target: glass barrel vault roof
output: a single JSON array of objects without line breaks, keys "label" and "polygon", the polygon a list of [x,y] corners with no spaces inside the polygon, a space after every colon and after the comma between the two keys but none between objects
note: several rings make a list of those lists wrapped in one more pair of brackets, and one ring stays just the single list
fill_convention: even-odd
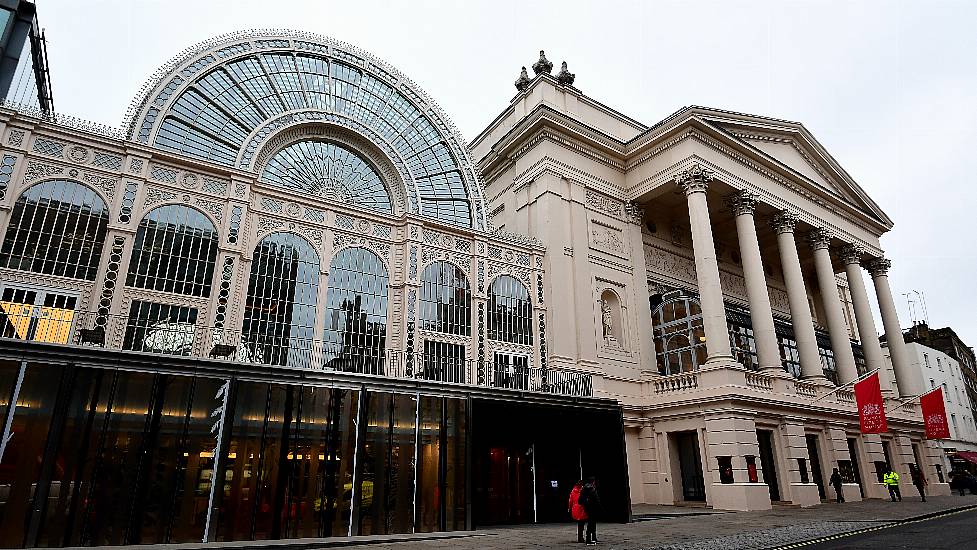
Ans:
[{"label": "glass barrel vault roof", "polygon": [[[262,168],[252,165],[258,146],[284,128],[315,120],[342,125],[359,133],[381,148],[396,166],[406,184],[411,211],[456,225],[484,229],[482,196],[463,141],[434,103],[406,78],[381,61],[350,46],[321,37],[299,33],[276,36],[241,34],[205,42],[161,68],[129,110],[132,138],[159,148],[218,163],[254,171]],[[375,209],[376,204],[360,204]]]}]

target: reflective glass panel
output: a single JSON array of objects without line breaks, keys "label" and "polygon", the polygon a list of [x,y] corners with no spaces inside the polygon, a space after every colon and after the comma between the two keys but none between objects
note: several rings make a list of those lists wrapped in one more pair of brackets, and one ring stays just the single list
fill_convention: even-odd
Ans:
[{"label": "reflective glass panel", "polygon": [[319,256],[309,242],[293,233],[277,232],[264,237],[255,248],[252,261],[249,288],[245,307],[241,338],[252,361],[268,364],[310,367],[312,356],[316,304],[320,271]]},{"label": "reflective glass panel", "polygon": [[366,423],[358,462],[359,471],[357,492],[358,508],[358,534],[363,535],[410,533],[413,528],[414,509],[415,420],[417,412],[416,396],[368,392],[365,414]]},{"label": "reflective glass panel", "polygon": [[425,267],[421,277],[421,286],[419,309],[419,321],[421,329],[466,336],[471,334],[471,295],[466,273],[454,264],[438,260]]},{"label": "reflective glass panel", "polygon": [[15,202],[0,253],[0,266],[43,274],[89,280],[95,280],[108,222],[108,211],[104,202],[95,191],[84,185],[70,181],[52,180],[35,185],[26,190]]},{"label": "reflective glass panel", "polygon": [[651,313],[655,323],[653,330],[660,374],[666,375],[697,370],[700,365],[704,363],[707,357],[701,310],[696,299],[688,296],[677,296],[661,304]]},{"label": "reflective glass panel", "polygon": [[330,266],[324,329],[324,355],[325,367],[337,370],[384,375],[385,340],[387,317],[388,279],[386,267],[375,253],[363,248],[354,247],[341,250],[334,258]]},{"label": "reflective glass panel", "polygon": [[218,239],[217,231],[212,222],[201,211],[182,205],[169,205],[154,209],[141,220],[135,238],[127,281],[128,286],[186,295],[209,297],[217,253]]},{"label": "reflective glass panel", "polygon": [[373,167],[357,154],[337,144],[319,141],[303,141],[288,146],[276,153],[264,167],[261,177],[266,182],[341,203],[358,206],[386,213],[392,213],[389,195],[383,182]]},{"label": "reflective glass panel", "polygon": [[488,334],[490,339],[527,345],[532,345],[532,308],[527,288],[517,279],[508,275],[501,275],[494,280],[490,286],[488,305]]}]

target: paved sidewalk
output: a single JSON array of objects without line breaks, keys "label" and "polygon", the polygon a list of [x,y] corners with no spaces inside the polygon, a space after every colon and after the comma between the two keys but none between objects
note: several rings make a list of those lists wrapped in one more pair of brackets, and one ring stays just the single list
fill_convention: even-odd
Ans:
[{"label": "paved sidewalk", "polygon": [[[708,550],[773,548],[782,545],[896,522],[910,518],[965,506],[977,506],[977,496],[930,497],[925,504],[916,497],[907,497],[902,503],[876,500],[840,504],[830,503],[807,509],[789,506],[776,506],[768,512],[716,512],[703,508],[636,506],[633,512],[639,521],[628,524],[601,524],[597,531],[601,542],[598,548],[628,550]],[[575,525],[568,523],[559,525],[520,526],[478,530],[473,537],[403,542],[396,544],[395,550],[515,550],[549,548],[583,548],[575,542],[576,532]]]}]

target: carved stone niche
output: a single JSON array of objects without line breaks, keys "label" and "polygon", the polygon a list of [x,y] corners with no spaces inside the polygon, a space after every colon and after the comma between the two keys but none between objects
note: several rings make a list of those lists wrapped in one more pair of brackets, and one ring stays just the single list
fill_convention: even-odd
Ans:
[{"label": "carved stone niche", "polygon": [[623,352],[627,351],[627,333],[625,323],[625,309],[619,296],[615,291],[606,287],[601,293],[598,302],[599,319],[600,323],[598,334],[602,340],[604,349],[610,351]]}]

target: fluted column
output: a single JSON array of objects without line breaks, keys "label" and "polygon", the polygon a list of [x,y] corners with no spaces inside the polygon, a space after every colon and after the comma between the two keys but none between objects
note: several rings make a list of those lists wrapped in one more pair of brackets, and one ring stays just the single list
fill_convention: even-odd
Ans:
[{"label": "fluted column", "polygon": [[845,266],[860,341],[868,371],[880,369],[884,366],[884,358],[879,341],[877,331],[871,309],[869,299],[862,275],[861,260],[864,251],[857,245],[849,244],[840,249],[840,258]]},{"label": "fluted column", "polygon": [[675,181],[686,193],[688,205],[698,288],[700,297],[704,329],[706,337],[707,363],[733,362],[720,280],[717,258],[706,197],[706,191],[713,178],[711,171],[695,164],[688,169],[681,172],[675,176]]},{"label": "fluted column", "polygon": [[889,350],[899,394],[903,398],[917,395],[921,392],[917,378],[914,374],[904,342],[896,308],[892,295],[887,275],[891,265],[891,261],[883,258],[879,258],[870,262],[867,267],[873,279],[884,327],[887,344]]},{"label": "fluted column", "polygon": [[845,384],[853,381],[858,378],[850,337],[847,330],[844,318],[843,308],[839,295],[830,253],[830,243],[832,234],[824,229],[816,229],[810,233],[809,238],[813,252],[822,302],[825,313],[831,343],[840,383]]},{"label": "fluted column", "polygon": [[759,366],[764,370],[781,370],[782,366],[762,260],[757,235],[754,216],[757,198],[753,192],[743,190],[727,198],[727,204],[735,218],[740,252],[749,305],[752,327],[756,343]]},{"label": "fluted column", "polygon": [[796,244],[794,233],[798,218],[796,214],[786,210],[778,213],[771,221],[771,226],[777,234],[779,252],[788,296],[792,325],[800,359],[802,378],[809,379],[824,380],[823,369],[821,365],[812,318]]}]

